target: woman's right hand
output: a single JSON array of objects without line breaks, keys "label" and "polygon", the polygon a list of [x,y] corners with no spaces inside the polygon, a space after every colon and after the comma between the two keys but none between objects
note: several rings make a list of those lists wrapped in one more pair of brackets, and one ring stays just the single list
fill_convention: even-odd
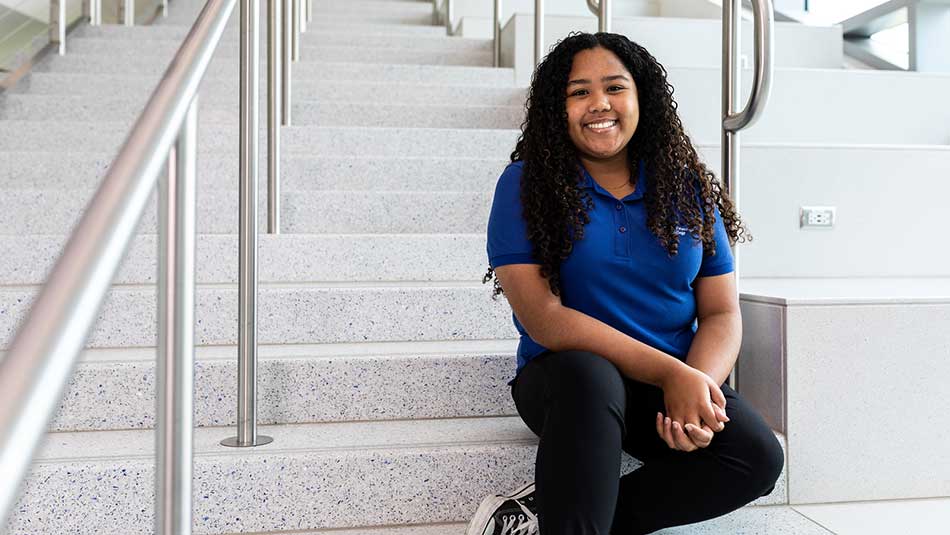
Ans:
[{"label": "woman's right hand", "polygon": [[686,423],[696,427],[718,431],[724,430],[724,422],[729,420],[725,413],[726,399],[719,386],[708,375],[701,371],[684,364],[676,367],[660,386],[664,393],[666,415],[673,422],[677,422],[681,431]]}]

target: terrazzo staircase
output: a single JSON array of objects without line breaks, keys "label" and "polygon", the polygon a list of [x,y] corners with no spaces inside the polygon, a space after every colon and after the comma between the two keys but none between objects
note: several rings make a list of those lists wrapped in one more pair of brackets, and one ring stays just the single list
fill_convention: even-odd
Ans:
[{"label": "terrazzo staircase", "polygon": [[[283,129],[283,235],[260,235],[259,363],[259,432],[275,438],[271,445],[250,449],[227,449],[218,442],[233,434],[236,419],[237,201],[237,73],[235,15],[205,79],[200,97],[195,398],[194,531],[201,534],[319,532],[374,534],[461,534],[483,495],[513,488],[533,478],[537,437],[519,420],[506,384],[514,372],[515,335],[507,303],[490,299],[490,289],[479,282],[485,269],[484,232],[493,186],[514,144],[524,89],[515,87],[512,70],[491,68],[490,41],[444,37],[444,29],[421,25],[432,18],[428,1],[317,1],[314,21],[303,36],[301,61],[294,66],[294,125]],[[168,19],[153,27],[83,27],[69,42],[69,55],[47,59],[0,103],[0,241],[0,339],[5,347],[71,228],[194,16],[196,3],[177,2]],[[156,242],[153,207],[146,213],[10,520],[9,533],[148,533],[152,531]],[[768,505],[787,503],[784,474],[773,493],[736,512],[748,526],[782,512]],[[637,461],[625,456],[623,472],[636,468]],[[262,153],[261,215],[263,210],[265,168]],[[827,533],[811,526],[795,533]]]}]

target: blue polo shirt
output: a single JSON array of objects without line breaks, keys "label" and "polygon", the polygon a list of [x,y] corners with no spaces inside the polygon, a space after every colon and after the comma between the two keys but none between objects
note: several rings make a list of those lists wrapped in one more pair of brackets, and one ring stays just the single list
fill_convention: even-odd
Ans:
[{"label": "blue polo shirt", "polygon": [[[562,304],[596,318],[638,340],[684,361],[696,331],[696,304],[693,288],[697,277],[721,275],[733,271],[733,260],[729,242],[717,208],[715,212],[716,255],[704,255],[702,242],[689,235],[686,226],[676,228],[681,239],[678,254],[672,257],[648,228],[646,208],[643,198],[648,179],[643,160],[638,163],[638,178],[635,191],[619,201],[600,186],[582,166],[584,178],[581,188],[589,190],[593,203],[583,239],[575,242],[571,253],[560,266]],[[490,265],[494,268],[510,264],[540,264],[533,256],[522,213],[520,190],[523,162],[518,160],[507,166],[497,183],[487,230],[487,251]],[[514,324],[521,336],[517,352],[516,376],[529,360],[547,350],[531,338],[513,314]]]}]

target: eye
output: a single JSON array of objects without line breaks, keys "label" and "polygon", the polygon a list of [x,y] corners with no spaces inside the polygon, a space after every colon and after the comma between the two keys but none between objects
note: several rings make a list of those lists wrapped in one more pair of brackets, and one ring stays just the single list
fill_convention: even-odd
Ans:
[{"label": "eye", "polygon": [[587,92],[586,91],[585,89],[579,89],[570,94],[570,96],[575,96],[579,95],[583,92]]},{"label": "eye", "polygon": [[615,89],[622,90],[626,88],[623,86],[616,85],[610,87],[609,90],[613,90]]}]

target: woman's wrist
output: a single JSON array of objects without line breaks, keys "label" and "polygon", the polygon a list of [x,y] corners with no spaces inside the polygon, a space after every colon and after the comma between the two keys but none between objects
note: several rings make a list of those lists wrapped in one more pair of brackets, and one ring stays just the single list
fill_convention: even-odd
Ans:
[{"label": "woman's wrist", "polygon": [[658,379],[656,386],[666,391],[666,386],[675,380],[678,375],[691,369],[691,367],[682,361],[674,357],[670,356],[662,370],[660,377]]}]

